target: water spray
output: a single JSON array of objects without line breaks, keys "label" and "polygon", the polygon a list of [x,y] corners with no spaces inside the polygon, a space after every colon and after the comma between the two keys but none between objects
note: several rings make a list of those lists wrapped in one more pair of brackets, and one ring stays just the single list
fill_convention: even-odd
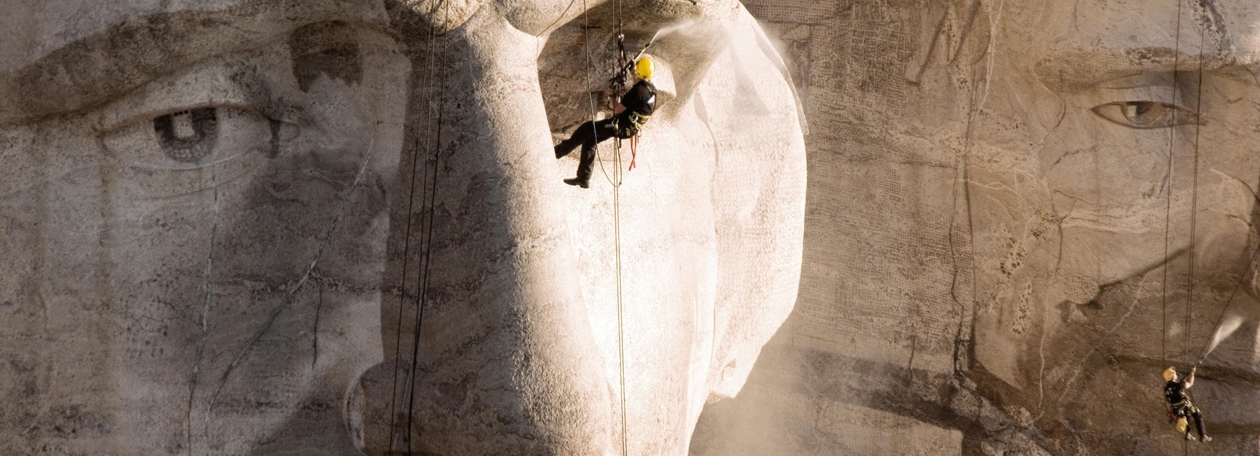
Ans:
[{"label": "water spray", "polygon": [[1257,269],[1260,264],[1260,247],[1251,256],[1251,265],[1248,270],[1251,280],[1246,279],[1247,275],[1241,277],[1231,293],[1213,331],[1212,337],[1193,366],[1197,368],[1219,345],[1224,340],[1231,336],[1245,321],[1245,316],[1237,312],[1231,312],[1238,292],[1247,285],[1244,295],[1254,300],[1260,298],[1257,294],[1257,286],[1260,282],[1260,273]]},{"label": "water spray", "polygon": [[1205,347],[1202,353],[1194,365],[1194,368],[1201,364],[1212,351],[1224,340],[1234,333],[1241,326],[1244,321],[1244,317],[1236,313],[1229,313],[1222,315],[1221,320],[1215,329],[1209,342]]},{"label": "water spray", "polygon": [[[658,29],[647,43],[635,53],[633,57],[627,60],[615,74],[613,80],[614,82],[624,80],[633,66],[654,43],[656,39],[663,35],[668,35],[693,26],[699,21],[689,20],[674,24]],[[625,38],[624,34],[617,37],[619,45],[623,45]]]}]

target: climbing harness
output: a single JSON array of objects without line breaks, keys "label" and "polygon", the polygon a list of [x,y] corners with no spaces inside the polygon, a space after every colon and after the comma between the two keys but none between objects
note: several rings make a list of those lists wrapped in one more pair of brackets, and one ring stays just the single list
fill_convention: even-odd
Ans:
[{"label": "climbing harness", "polygon": [[[626,114],[626,119],[629,124],[616,126],[618,132],[617,139],[629,139],[638,136],[647,120],[652,116],[648,114],[643,114],[636,111],[631,111]],[[649,103],[654,102],[654,99],[655,93],[644,103]]]}]

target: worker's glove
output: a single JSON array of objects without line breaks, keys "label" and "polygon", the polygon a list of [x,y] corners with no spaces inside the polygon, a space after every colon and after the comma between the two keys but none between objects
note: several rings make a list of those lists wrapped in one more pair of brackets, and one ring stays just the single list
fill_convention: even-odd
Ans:
[{"label": "worker's glove", "polygon": [[621,92],[625,90],[628,84],[628,76],[624,73],[620,73],[609,79],[609,83],[610,87],[616,92]]}]

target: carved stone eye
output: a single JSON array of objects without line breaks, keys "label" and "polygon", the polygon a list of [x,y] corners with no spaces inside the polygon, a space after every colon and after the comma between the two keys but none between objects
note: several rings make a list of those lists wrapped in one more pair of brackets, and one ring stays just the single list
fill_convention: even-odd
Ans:
[{"label": "carved stone eye", "polygon": [[182,111],[153,118],[153,124],[163,153],[170,158],[183,163],[195,163],[210,154],[214,149],[217,132],[217,119],[216,108],[210,107]]},{"label": "carved stone eye", "polygon": [[139,117],[134,121],[103,133],[101,138],[105,151],[133,168],[154,171],[187,171],[203,169],[208,166],[222,165],[258,154],[263,157],[274,157],[281,146],[295,135],[297,130],[290,124],[272,120],[246,107],[219,105],[178,111],[153,117],[147,116]]},{"label": "carved stone eye", "polygon": [[1170,122],[1172,113],[1174,109],[1161,103],[1149,102],[1125,102],[1121,107],[1122,112],[1127,120],[1136,125],[1148,126],[1161,124]]},{"label": "carved stone eye", "polygon": [[1153,101],[1127,101],[1123,102],[1111,103],[1098,106],[1092,109],[1096,114],[1115,123],[1132,128],[1145,129],[1162,128],[1193,123],[1197,121],[1194,113],[1171,104]]}]

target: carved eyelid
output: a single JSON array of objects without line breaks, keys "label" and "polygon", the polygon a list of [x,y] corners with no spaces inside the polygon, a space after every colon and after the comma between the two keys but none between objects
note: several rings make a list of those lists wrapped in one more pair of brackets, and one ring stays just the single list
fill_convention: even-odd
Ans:
[{"label": "carved eyelid", "polygon": [[252,106],[247,104],[226,102],[220,103],[209,102],[184,105],[173,105],[169,107],[157,107],[151,110],[145,110],[119,118],[120,120],[107,124],[103,122],[98,123],[97,133],[103,135],[108,135],[133,126],[139,123],[150,123],[164,117],[208,109],[233,109],[248,112],[270,120],[270,117],[260,112]]},{"label": "carved eyelid", "polygon": [[[96,131],[106,152],[135,168],[158,171],[194,170],[235,160],[238,156],[220,156],[221,130],[229,127],[224,116],[230,113],[243,113],[265,126],[273,118],[260,112],[258,97],[250,95],[251,77],[266,77],[262,74],[242,72],[241,68],[255,60],[246,55],[237,54],[209,59],[193,65],[178,73],[152,81],[100,109]],[[275,130],[272,126],[260,127]],[[154,154],[155,150],[166,154]]]},{"label": "carved eyelid", "polygon": [[[109,103],[98,111],[94,124],[97,132],[104,133],[112,132],[134,124],[182,111],[203,108],[231,108],[254,112],[267,118],[286,121],[284,113],[295,111],[281,106],[272,106],[277,100],[266,94],[275,90],[261,88],[270,86],[268,74],[275,70],[287,76],[290,71],[287,64],[288,56],[283,42],[276,42],[261,49],[211,58],[194,64],[174,74],[157,79]],[[257,62],[283,61],[285,65],[272,68],[260,67]],[[285,53],[284,58],[271,58],[273,53]]]},{"label": "carved eyelid", "polygon": [[[1169,72],[1139,74],[1116,78],[1098,83],[1093,90],[1095,98],[1089,110],[1096,115],[1108,121],[1127,128],[1140,129],[1151,129],[1166,128],[1198,122],[1197,115],[1190,107],[1195,104],[1193,99],[1198,93],[1192,93],[1184,87],[1194,81],[1178,77],[1179,73]],[[1163,116],[1148,123],[1143,123],[1129,118],[1125,113],[1126,108],[1145,103],[1162,110]]]},{"label": "carved eyelid", "polygon": [[1147,102],[1157,102],[1185,109],[1195,105],[1198,91],[1192,87],[1198,81],[1185,74],[1178,74],[1171,72],[1161,72],[1135,75],[1111,79],[1099,83],[1094,87],[1094,91],[1101,99],[1099,105],[1109,103],[1146,101]]}]

